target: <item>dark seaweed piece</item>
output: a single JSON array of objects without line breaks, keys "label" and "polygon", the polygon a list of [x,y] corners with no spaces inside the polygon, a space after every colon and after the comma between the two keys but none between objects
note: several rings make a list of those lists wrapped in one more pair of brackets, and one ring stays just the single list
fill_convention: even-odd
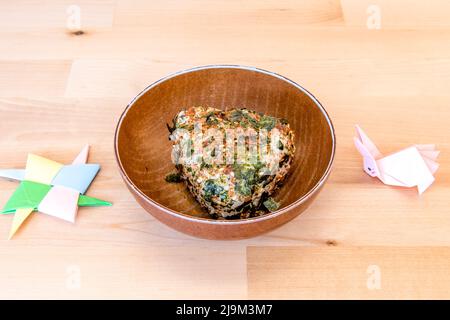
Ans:
[{"label": "dark seaweed piece", "polygon": [[178,115],[176,115],[172,120],[172,125],[169,125],[167,122],[166,125],[170,134],[174,131],[176,130],[176,123]]},{"label": "dark seaweed piece", "polygon": [[279,150],[283,150],[284,148],[284,146],[282,142],[280,141],[278,141],[278,148]]},{"label": "dark seaweed piece", "polygon": [[219,121],[216,116],[214,112],[209,112],[206,116],[206,122],[208,125],[212,125],[220,123],[219,122]]},{"label": "dark seaweed piece", "polygon": [[205,183],[203,187],[203,191],[205,196],[206,201],[210,201],[212,197],[217,196],[215,197],[219,197],[219,199],[223,201],[227,198],[227,194],[226,190],[215,181],[212,179],[208,179]]},{"label": "dark seaweed piece", "polygon": [[232,111],[232,112],[229,116],[229,120],[233,122],[235,122],[239,121],[243,118],[243,114],[242,110],[238,109],[236,109]]},{"label": "dark seaweed piece", "polygon": [[202,162],[200,166],[200,170],[204,168],[208,168],[206,169],[212,168],[212,164],[209,164],[202,160]]},{"label": "dark seaweed piece", "polygon": [[180,173],[171,173],[167,175],[166,174],[165,180],[166,182],[173,183],[178,183],[182,181],[182,179]]}]

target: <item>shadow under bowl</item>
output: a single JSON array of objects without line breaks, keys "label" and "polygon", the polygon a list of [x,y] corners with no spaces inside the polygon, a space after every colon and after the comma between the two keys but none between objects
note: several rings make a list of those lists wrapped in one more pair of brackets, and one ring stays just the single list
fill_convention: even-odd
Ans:
[{"label": "shadow under bowl", "polygon": [[[150,85],[131,101],[123,113],[117,125],[115,136],[115,154],[121,174],[128,188],[140,205],[157,219],[174,229],[193,236],[210,239],[238,239],[256,236],[276,228],[296,217],[308,207],[320,191],[329,175],[335,152],[335,135],[331,120],[322,106],[309,92],[294,82],[274,73],[251,67],[223,65],[216,65],[193,68],[173,74]],[[175,169],[171,159],[172,142],[168,138],[168,131],[166,126],[180,110],[193,106],[210,106],[225,110],[237,107],[250,109],[287,120],[295,134],[296,151],[289,175],[274,196],[281,205],[277,211],[258,217],[236,220],[214,220],[199,205],[184,184],[167,183],[164,177]]]}]

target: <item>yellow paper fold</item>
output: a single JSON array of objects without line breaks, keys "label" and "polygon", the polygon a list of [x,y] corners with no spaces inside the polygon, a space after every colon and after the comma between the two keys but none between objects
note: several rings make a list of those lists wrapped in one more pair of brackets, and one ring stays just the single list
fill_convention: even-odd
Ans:
[{"label": "yellow paper fold", "polygon": [[25,180],[36,182],[44,184],[51,184],[52,180],[57,174],[63,166],[63,165],[59,163],[37,155],[29,154],[27,160],[25,176]]},{"label": "yellow paper fold", "polygon": [[17,209],[14,215],[13,221],[11,227],[9,237],[10,240],[22,224],[33,211],[35,209],[31,208],[24,208],[22,209]]}]

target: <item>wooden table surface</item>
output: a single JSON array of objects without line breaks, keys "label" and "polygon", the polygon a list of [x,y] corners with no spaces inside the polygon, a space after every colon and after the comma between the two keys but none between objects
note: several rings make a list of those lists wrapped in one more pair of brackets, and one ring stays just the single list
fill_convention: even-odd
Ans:
[{"label": "wooden table surface", "polygon": [[[75,225],[41,214],[33,215],[11,241],[6,240],[12,219],[11,215],[0,216],[0,292],[0,298],[376,298],[450,298],[450,89],[450,3],[446,0],[417,1],[401,0],[276,0],[256,1],[218,0],[167,1],[120,0],[0,1],[0,168],[24,167],[28,151],[68,163],[86,142],[91,145],[90,161],[100,163],[102,168],[89,191],[89,195],[113,201],[111,208],[81,208]],[[333,119],[337,134],[337,153],[332,173],[323,191],[311,207],[295,220],[268,234],[248,240],[228,242],[199,240],[173,231],[150,216],[135,202],[120,178],[113,154],[113,136],[116,123],[127,102],[151,82],[173,72],[195,66],[218,63],[251,65],[282,74],[301,84],[318,97]],[[356,122],[367,131],[383,152],[390,152],[417,143],[435,143],[442,152],[435,184],[420,197],[416,190],[388,187],[362,172],[361,159],[352,142]],[[0,183],[0,205],[4,204],[18,184],[3,179]],[[82,24],[76,33],[77,20]]]}]

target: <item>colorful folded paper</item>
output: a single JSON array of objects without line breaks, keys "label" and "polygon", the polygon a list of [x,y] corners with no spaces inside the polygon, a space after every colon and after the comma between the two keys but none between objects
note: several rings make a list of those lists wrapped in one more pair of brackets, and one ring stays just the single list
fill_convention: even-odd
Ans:
[{"label": "colorful folded paper", "polygon": [[25,169],[16,169],[0,170],[0,177],[20,181],[19,186],[10,198],[0,213],[3,214],[14,214],[13,222],[10,231],[9,238],[10,240],[22,224],[30,215],[34,211],[36,211],[74,223],[79,206],[111,206],[110,202],[105,201],[84,195],[89,186],[97,174],[100,168],[99,164],[86,164],[89,151],[89,146],[85,146],[80,153],[70,165],[64,165],[37,155],[29,154]]}]

